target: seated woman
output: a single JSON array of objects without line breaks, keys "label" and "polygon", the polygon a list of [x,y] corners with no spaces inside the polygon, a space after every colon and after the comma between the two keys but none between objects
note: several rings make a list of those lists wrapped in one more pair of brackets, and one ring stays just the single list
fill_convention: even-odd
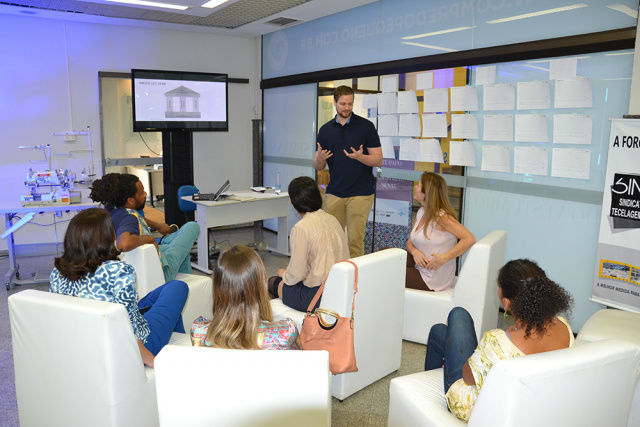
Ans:
[{"label": "seated woman", "polygon": [[182,281],[173,280],[157,288],[138,301],[135,271],[131,265],[117,259],[119,252],[115,246],[116,235],[111,217],[104,209],[92,208],[79,212],[70,222],[64,238],[64,254],[54,260],[55,267],[50,276],[50,292],[97,300],[123,304],[127,310],[143,361],[148,366],[153,367],[155,355],[168,343],[173,332],[185,333],[181,314],[188,296],[188,286]]},{"label": "seated woman", "polygon": [[213,318],[210,320],[203,316],[196,319],[191,328],[192,342],[194,346],[206,346],[231,349],[302,349],[296,324],[289,318],[274,323],[267,288],[266,272],[262,261],[255,251],[243,245],[237,245],[222,253],[213,272]]},{"label": "seated woman", "polygon": [[416,216],[416,222],[412,230],[406,246],[408,252],[406,278],[406,288],[431,291],[441,291],[451,288],[454,284],[456,264],[455,259],[465,253],[475,242],[475,238],[471,232],[456,220],[454,211],[448,199],[448,192],[446,182],[440,175],[430,172],[424,172],[415,188],[414,199],[422,204]]},{"label": "seated woman", "polygon": [[505,330],[497,329],[485,333],[478,346],[473,320],[464,308],[456,307],[448,315],[448,325],[438,324],[432,327],[428,338],[425,371],[444,367],[444,389],[449,410],[460,419],[467,421],[486,377],[494,364],[499,360],[570,347],[574,345],[574,336],[566,319],[558,315],[563,312],[570,312],[573,299],[563,288],[548,278],[543,270],[534,262],[527,259],[509,261],[498,273],[498,295],[506,312],[511,313],[516,323]]},{"label": "seated woman", "polygon": [[[304,176],[293,179],[289,185],[288,190],[291,203],[296,210],[303,218],[292,227],[290,236],[291,254],[290,261],[286,269],[279,269],[277,275],[269,278],[269,290],[273,297],[280,297],[284,304],[299,311],[306,312],[318,289],[334,264],[350,258],[348,243],[343,229],[336,218],[322,210],[322,197],[318,188],[316,181],[309,177]],[[315,308],[319,306],[321,299],[319,299]]]}]

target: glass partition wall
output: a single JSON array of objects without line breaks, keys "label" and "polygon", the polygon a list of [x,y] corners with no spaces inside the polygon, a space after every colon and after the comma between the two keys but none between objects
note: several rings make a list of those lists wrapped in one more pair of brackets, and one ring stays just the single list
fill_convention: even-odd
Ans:
[{"label": "glass partition wall", "polygon": [[[422,206],[413,200],[413,189],[420,172],[427,171],[439,173],[445,176],[464,176],[464,167],[451,165],[449,159],[451,132],[451,115],[449,110],[438,113],[446,116],[446,136],[437,136],[444,161],[441,163],[406,159],[410,157],[400,151],[401,141],[409,139],[416,140],[431,140],[436,137],[422,127],[413,133],[405,131],[401,128],[390,131],[386,128],[382,129],[378,124],[379,113],[378,108],[370,108],[372,104],[366,100],[366,96],[374,96],[383,93],[382,81],[389,79],[397,81],[397,93],[408,92],[415,93],[417,108],[416,115],[424,111],[424,90],[422,82],[421,72],[416,72],[319,82],[318,87],[317,121],[318,128],[335,117],[336,112],[333,102],[333,89],[343,84],[352,87],[355,93],[353,113],[369,119],[376,125],[383,143],[392,145],[392,152],[388,149],[384,150],[383,170],[398,168],[402,170],[418,172],[413,174],[411,188],[404,187],[404,191],[398,191],[399,200],[390,208],[387,203],[383,209],[387,212],[376,211],[377,218],[370,217],[371,229],[376,221],[376,231],[388,215],[394,215],[388,211],[403,211],[397,202],[408,203],[411,211],[411,222],[407,221],[404,225],[397,224],[389,231],[396,236],[382,236],[379,241],[365,248],[367,252],[386,246],[403,247],[418,209]],[[428,71],[432,74],[431,89],[448,89],[454,86],[466,86],[470,78],[467,66]],[[458,218],[462,219],[463,188],[449,184],[449,198]],[[317,173],[317,180],[322,193],[330,180],[330,172],[326,169]]]}]

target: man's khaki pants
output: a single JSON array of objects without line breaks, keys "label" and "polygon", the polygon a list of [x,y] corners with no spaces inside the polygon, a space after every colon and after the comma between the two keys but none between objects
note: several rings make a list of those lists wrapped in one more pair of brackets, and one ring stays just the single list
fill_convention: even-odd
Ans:
[{"label": "man's khaki pants", "polygon": [[330,194],[326,194],[324,202],[324,210],[335,217],[343,228],[347,229],[349,248],[351,258],[364,255],[364,240],[367,220],[373,204],[374,195],[366,196],[359,196],[344,198],[340,198]]}]

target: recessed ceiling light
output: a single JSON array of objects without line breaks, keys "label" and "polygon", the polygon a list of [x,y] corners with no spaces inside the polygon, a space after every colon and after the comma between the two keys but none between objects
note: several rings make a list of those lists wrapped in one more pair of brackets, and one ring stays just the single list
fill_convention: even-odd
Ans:
[{"label": "recessed ceiling light", "polygon": [[214,8],[230,0],[211,0],[201,5],[201,7],[208,8]]},{"label": "recessed ceiling light", "polygon": [[629,7],[625,5],[621,4],[617,3],[619,4],[607,5],[606,7],[626,14],[631,17],[635,19],[639,18],[638,17],[638,11],[634,10]]},{"label": "recessed ceiling light", "polygon": [[410,45],[427,48],[431,49],[444,51],[449,52],[457,52],[458,50],[442,47],[435,46],[429,45],[413,42],[400,42],[403,44]]},{"label": "recessed ceiling light", "polygon": [[544,71],[549,72],[550,70],[546,68],[535,66],[527,64],[522,64],[523,67],[527,67],[530,68]]},{"label": "recessed ceiling light", "polygon": [[422,34],[412,36],[402,37],[403,40],[408,40],[425,37],[443,34],[449,33],[466,30],[475,28],[475,26],[466,26],[464,27],[459,27],[446,30],[439,31]]},{"label": "recessed ceiling light", "polygon": [[[533,60],[526,61],[527,64],[542,63],[547,63],[556,59],[561,59],[559,58],[550,58],[552,59]],[[588,59],[591,57],[589,56],[577,56],[576,59]]]},{"label": "recessed ceiling light", "polygon": [[486,23],[494,24],[513,21],[516,20],[530,18],[544,15],[554,13],[567,11],[585,7],[587,7],[587,4],[579,4],[563,7],[551,9],[544,10],[536,12],[505,18],[489,21]]},{"label": "recessed ceiling light", "polygon": [[189,8],[188,6],[178,5],[166,3],[162,3],[142,0],[107,0],[105,1],[120,3],[136,5],[171,9],[178,10],[185,10]]}]

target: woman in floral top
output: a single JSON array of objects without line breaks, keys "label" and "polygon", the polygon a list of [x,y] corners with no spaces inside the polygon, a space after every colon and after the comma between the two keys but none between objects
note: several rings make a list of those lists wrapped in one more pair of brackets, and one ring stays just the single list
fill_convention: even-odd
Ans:
[{"label": "woman in floral top", "polygon": [[274,322],[267,287],[267,278],[263,262],[255,251],[243,245],[237,245],[221,254],[213,274],[213,318],[210,320],[203,316],[196,319],[191,328],[193,346],[207,346],[234,349],[301,349],[297,327],[290,318]]},{"label": "woman in floral top", "polygon": [[513,316],[515,323],[506,330],[496,329],[485,333],[478,345],[472,318],[464,308],[456,307],[450,312],[447,325],[441,324],[434,325],[429,334],[425,364],[425,371],[444,367],[444,389],[449,410],[460,419],[468,421],[477,397],[492,366],[499,360],[570,347],[574,345],[574,337],[567,320],[558,314],[571,310],[572,298],[563,288],[548,278],[543,270],[534,262],[527,259],[509,261],[500,271],[498,278],[498,295],[506,312]]},{"label": "woman in floral top", "polygon": [[139,300],[136,285],[135,271],[131,265],[118,259],[119,252],[115,245],[116,235],[111,217],[104,209],[90,208],[80,212],[71,220],[65,235],[63,256],[55,259],[55,267],[50,276],[50,292],[121,304],[125,307],[128,313],[143,361],[147,365],[153,368],[155,355],[167,344],[173,332],[185,333],[181,314],[188,296],[188,287],[185,282],[174,280],[158,287]]}]

